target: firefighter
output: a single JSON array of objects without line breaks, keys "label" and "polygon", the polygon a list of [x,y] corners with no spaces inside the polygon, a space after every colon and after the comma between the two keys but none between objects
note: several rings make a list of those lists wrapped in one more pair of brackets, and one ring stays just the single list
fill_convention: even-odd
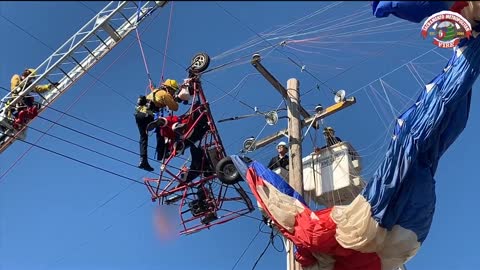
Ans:
[{"label": "firefighter", "polygon": [[177,82],[171,79],[168,79],[163,82],[159,88],[153,89],[151,93],[146,96],[139,96],[135,112],[135,117],[140,136],[140,163],[137,167],[149,171],[155,170],[149,165],[147,152],[148,144],[148,133],[147,126],[153,122],[156,127],[157,151],[157,159],[159,160],[162,158],[165,151],[165,140],[160,132],[160,127],[166,124],[161,122],[164,118],[155,119],[155,113],[158,113],[161,109],[166,107],[172,111],[177,111],[179,106],[175,99],[175,95],[179,88]]},{"label": "firefighter", "polygon": [[[34,97],[30,95],[26,95],[21,102],[17,103],[15,108],[13,108],[8,112],[8,116],[14,116],[14,127],[19,128],[38,115],[38,106],[35,106],[35,102]],[[27,68],[21,75],[14,74],[11,79],[11,98],[13,99],[24,89],[30,86],[34,82],[36,73],[35,69],[31,68]],[[43,85],[36,85],[33,89],[33,91],[39,93],[43,93],[50,90],[54,87],[58,86],[60,84],[56,81],[55,83]],[[27,77],[32,76],[29,78]]]}]

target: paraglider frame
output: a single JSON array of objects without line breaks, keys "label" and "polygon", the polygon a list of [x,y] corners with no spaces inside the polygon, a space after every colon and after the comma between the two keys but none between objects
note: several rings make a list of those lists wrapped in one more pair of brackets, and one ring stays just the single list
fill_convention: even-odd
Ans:
[{"label": "paraglider frame", "polygon": [[[191,133],[195,131],[202,117],[206,117],[208,129],[196,146],[202,150],[203,158],[200,176],[188,183],[183,181],[184,171],[168,164],[186,150],[182,146],[178,151],[175,144],[179,142],[172,142],[167,145],[171,152],[161,166],[158,178],[144,178],[144,182],[150,194],[153,202],[158,200],[160,205],[178,205],[178,209],[182,228],[180,234],[191,234],[207,228],[233,220],[251,212],[255,209],[250,199],[245,191],[238,183],[243,180],[236,170],[231,159],[227,155],[210,110],[209,104],[205,96],[200,79],[202,71],[207,69],[209,62],[209,57],[203,52],[193,57],[189,72],[189,77],[185,83],[193,94],[191,106],[186,116],[190,122],[183,137],[188,138]],[[199,192],[205,196],[204,202],[208,210],[197,213],[194,206],[200,202]],[[202,65],[194,62],[199,60],[203,61]],[[181,140],[180,145],[186,145]]]}]

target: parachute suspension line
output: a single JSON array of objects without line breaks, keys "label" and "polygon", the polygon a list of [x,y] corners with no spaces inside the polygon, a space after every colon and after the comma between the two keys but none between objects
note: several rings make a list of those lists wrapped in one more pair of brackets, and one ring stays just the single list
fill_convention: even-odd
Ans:
[{"label": "parachute suspension line", "polygon": [[[142,57],[147,75],[148,80],[149,82],[149,86],[150,90],[152,90],[154,89],[154,85],[152,80],[151,77],[150,73],[143,48],[142,43],[140,38],[140,34],[138,30],[138,25],[135,29],[137,39],[140,49]],[[138,8],[137,16],[137,20],[139,19],[140,13],[141,1],[139,1]]]},{"label": "parachute suspension line", "polygon": [[397,119],[397,114],[394,109],[389,97],[386,91],[384,83],[382,79],[380,79],[380,83],[381,85],[386,98],[389,106],[391,110],[393,117],[393,119]]},{"label": "parachute suspension line", "polygon": [[171,25],[173,10],[173,4],[174,2],[172,1],[171,5],[169,18],[167,30],[167,35],[165,41],[165,47],[163,55],[163,62],[162,67],[161,78],[159,84],[164,81],[164,74],[166,63],[166,58],[169,40]]},{"label": "parachute suspension line", "polygon": [[[209,73],[213,71],[217,71],[225,68],[229,66],[232,67],[236,65],[240,65],[242,64],[249,63],[251,60],[251,54],[247,54],[249,55],[242,56],[235,59],[229,62],[220,65],[209,69],[205,71],[201,72],[201,74],[204,74]],[[270,54],[274,51],[277,46],[281,46],[278,44],[274,44],[276,45],[271,45],[269,46],[256,51],[256,53],[259,53],[269,49],[273,49],[267,53],[263,56],[263,60],[264,59]],[[240,60],[245,59],[243,58],[248,59],[242,61]]]}]

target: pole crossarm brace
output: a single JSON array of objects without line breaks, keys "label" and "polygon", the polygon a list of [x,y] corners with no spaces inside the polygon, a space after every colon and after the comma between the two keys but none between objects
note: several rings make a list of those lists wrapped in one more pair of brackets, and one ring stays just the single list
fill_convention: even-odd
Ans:
[{"label": "pole crossarm brace", "polygon": [[[287,91],[277,79],[260,63],[261,59],[260,55],[258,54],[254,54],[251,61],[251,64],[258,70],[260,74],[264,76],[266,80],[272,84],[272,85],[282,96],[284,98],[288,101],[289,99]],[[310,114],[301,106],[299,106],[299,108],[301,115],[305,118],[309,118]],[[318,128],[317,125],[314,125],[314,128]]]},{"label": "pole crossarm brace", "polygon": [[[308,126],[313,122],[325,118],[350,106],[356,103],[355,97],[350,97],[350,98],[330,106],[321,112],[307,118],[303,120],[301,124],[302,128]],[[265,146],[279,139],[284,136],[288,136],[288,129],[283,129],[285,130],[281,130],[270,136],[266,137],[254,142],[250,149],[256,150]]]}]

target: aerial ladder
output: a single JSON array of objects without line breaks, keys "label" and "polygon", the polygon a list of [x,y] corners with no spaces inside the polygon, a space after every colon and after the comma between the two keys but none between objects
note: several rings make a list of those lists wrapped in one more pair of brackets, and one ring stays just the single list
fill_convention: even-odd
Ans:
[{"label": "aerial ladder", "polygon": [[36,74],[29,75],[25,80],[34,78],[33,83],[24,85],[14,97],[10,92],[0,100],[0,154],[21,136],[27,127],[33,121],[29,122],[19,130],[13,127],[13,118],[8,114],[9,109],[14,107],[38,85],[42,82],[58,82],[57,86],[45,93],[40,94],[40,103],[39,114],[54,102],[58,97],[64,93],[130,33],[134,30],[150,15],[157,10],[164,7],[168,1],[146,1],[140,6],[134,1],[111,1],[107,5],[42,63],[36,69]]}]

